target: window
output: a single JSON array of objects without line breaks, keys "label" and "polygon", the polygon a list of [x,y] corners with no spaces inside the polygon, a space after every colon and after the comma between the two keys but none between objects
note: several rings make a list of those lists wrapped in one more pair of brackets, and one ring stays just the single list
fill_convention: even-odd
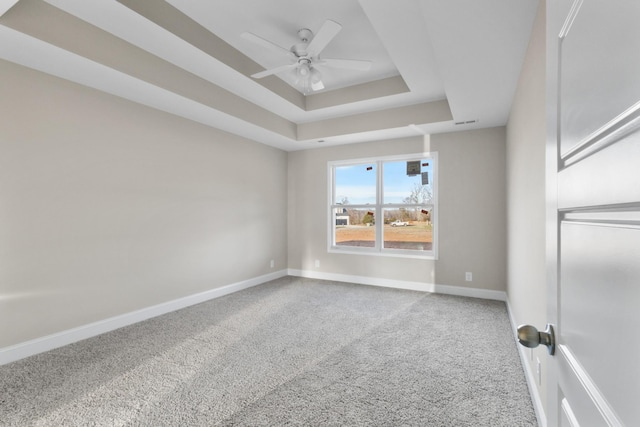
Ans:
[{"label": "window", "polygon": [[416,155],[329,162],[330,199],[329,232],[329,251],[335,252],[412,257],[436,257],[437,213],[437,153],[421,153]]}]

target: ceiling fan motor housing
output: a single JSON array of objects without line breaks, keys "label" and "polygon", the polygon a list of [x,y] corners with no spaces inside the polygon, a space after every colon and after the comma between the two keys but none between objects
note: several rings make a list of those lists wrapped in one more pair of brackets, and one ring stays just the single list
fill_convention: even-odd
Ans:
[{"label": "ceiling fan motor housing", "polygon": [[292,46],[291,51],[297,58],[307,57],[307,48],[308,44],[306,43],[299,43]]},{"label": "ceiling fan motor housing", "polygon": [[311,30],[307,28],[303,28],[298,31],[298,35],[301,40],[305,43],[309,42],[313,36],[313,34]]},{"label": "ceiling fan motor housing", "polygon": [[302,42],[296,44],[291,47],[291,52],[293,52],[295,56],[299,58],[307,56],[307,49],[309,42],[313,37],[312,31],[306,28],[298,30],[298,36]]}]

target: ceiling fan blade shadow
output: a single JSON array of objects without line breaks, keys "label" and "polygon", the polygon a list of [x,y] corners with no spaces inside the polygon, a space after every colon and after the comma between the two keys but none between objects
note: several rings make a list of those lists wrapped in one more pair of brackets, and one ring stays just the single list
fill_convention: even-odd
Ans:
[{"label": "ceiling fan blade shadow", "polygon": [[315,57],[319,55],[320,53],[342,29],[342,26],[338,23],[334,21],[330,20],[326,20],[323,24],[320,29],[313,38],[309,44],[307,48],[307,52],[308,56]]},{"label": "ceiling fan blade shadow", "polygon": [[243,32],[241,35],[242,38],[266,49],[282,54],[292,57],[294,56],[293,52],[259,36],[252,33],[247,32]]},{"label": "ceiling fan blade shadow", "polygon": [[368,71],[371,69],[372,63],[371,61],[365,60],[337,59],[335,58],[323,58],[315,64],[322,65],[335,68],[339,68],[355,70],[360,71]]},{"label": "ceiling fan blade shadow", "polygon": [[292,69],[297,67],[299,65],[296,63],[292,64],[289,64],[270,69],[251,75],[251,77],[258,79],[271,75],[275,74]]}]

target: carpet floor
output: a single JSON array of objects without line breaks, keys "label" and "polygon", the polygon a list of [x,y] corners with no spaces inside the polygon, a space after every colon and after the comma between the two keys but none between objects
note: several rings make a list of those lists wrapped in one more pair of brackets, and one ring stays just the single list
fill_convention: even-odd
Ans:
[{"label": "carpet floor", "polygon": [[537,426],[536,420],[505,307],[501,302],[291,277],[287,277],[0,367],[0,425],[9,426],[355,426]]}]

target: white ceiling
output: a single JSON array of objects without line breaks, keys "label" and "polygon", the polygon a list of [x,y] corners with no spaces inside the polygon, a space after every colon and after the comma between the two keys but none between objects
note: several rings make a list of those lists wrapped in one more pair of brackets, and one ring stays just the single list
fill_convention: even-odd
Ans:
[{"label": "white ceiling", "polygon": [[[393,0],[335,0],[322,2],[306,0],[175,0],[144,2],[129,0],[0,0],[0,54],[1,58],[282,149],[295,150],[317,147],[319,139],[330,145],[494,126],[506,124],[537,7],[537,0]],[[283,64],[281,59],[240,37],[243,32],[249,31],[288,49],[297,39],[296,30],[306,27],[316,32],[327,18],[340,23],[343,29],[323,51],[323,57],[373,60],[370,72],[321,68],[325,90],[305,97],[276,76],[255,81],[250,74]],[[454,125],[475,120],[473,124]]]},{"label": "white ceiling", "polygon": [[372,61],[372,69],[366,73],[344,69],[338,70],[320,66],[324,83],[327,88],[334,89],[392,76],[399,75],[394,64],[369,20],[356,0],[314,2],[282,0],[242,0],[242,7],[238,7],[238,0],[220,0],[213,2],[181,0],[167,0],[170,4],[189,16],[265,68],[269,69],[289,63],[287,59],[239,37],[244,32],[249,32],[257,35],[287,49],[300,41],[297,35],[298,29],[309,28],[315,35],[325,20],[330,19],[339,23],[343,26],[342,30],[322,52],[322,57],[333,58],[367,60]]}]

